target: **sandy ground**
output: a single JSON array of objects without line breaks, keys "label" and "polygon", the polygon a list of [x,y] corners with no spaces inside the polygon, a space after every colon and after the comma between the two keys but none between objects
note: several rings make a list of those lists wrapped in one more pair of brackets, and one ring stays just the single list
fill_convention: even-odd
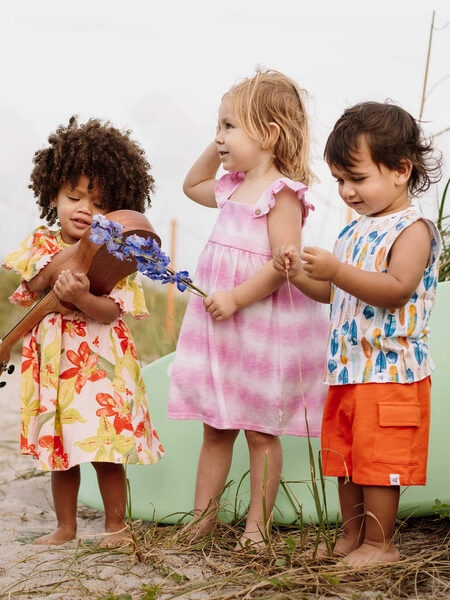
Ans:
[{"label": "sandy ground", "polygon": [[[11,598],[56,600],[96,598],[100,600],[113,593],[115,599],[129,593],[132,598],[142,598],[144,586],[160,585],[164,589],[164,579],[158,573],[158,567],[150,561],[143,563],[136,560],[130,552],[104,551],[98,547],[103,525],[103,514],[80,504],[78,512],[78,539],[58,547],[32,545],[32,540],[56,527],[50,488],[50,475],[35,469],[35,463],[31,457],[21,456],[19,452],[19,369],[16,365],[16,372],[12,375],[2,375],[0,379],[7,381],[7,385],[0,390],[0,414],[2,419],[0,441],[0,594],[2,600]],[[198,577],[198,568],[193,560],[190,565],[184,563],[181,572],[184,576]],[[179,557],[164,556],[164,562],[179,572]],[[193,594],[188,598],[199,598],[208,596]],[[161,598],[171,596],[164,593]]]}]

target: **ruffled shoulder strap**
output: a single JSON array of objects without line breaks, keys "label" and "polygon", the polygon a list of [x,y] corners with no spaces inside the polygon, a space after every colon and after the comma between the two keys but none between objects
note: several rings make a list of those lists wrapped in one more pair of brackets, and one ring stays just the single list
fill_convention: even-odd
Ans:
[{"label": "ruffled shoulder strap", "polygon": [[244,174],[240,172],[228,172],[221,177],[217,182],[215,188],[215,196],[218,208],[219,207],[220,209],[229,198],[232,194],[241,184],[244,178]]},{"label": "ruffled shoulder strap", "polygon": [[21,276],[23,280],[28,281],[34,277],[41,269],[49,263],[53,256],[61,250],[66,245],[62,241],[58,232],[51,231],[45,226],[40,226],[21,243],[18,249],[7,255],[3,264],[4,268],[16,271]]},{"label": "ruffled shoulder strap", "polygon": [[276,202],[276,194],[286,187],[297,193],[297,194],[302,206],[302,225],[303,225],[310,211],[315,209],[315,207],[305,199],[305,193],[309,188],[302,183],[292,180],[286,177],[283,177],[272,182],[263,193],[256,204],[253,212],[255,217],[259,217],[267,214]]}]

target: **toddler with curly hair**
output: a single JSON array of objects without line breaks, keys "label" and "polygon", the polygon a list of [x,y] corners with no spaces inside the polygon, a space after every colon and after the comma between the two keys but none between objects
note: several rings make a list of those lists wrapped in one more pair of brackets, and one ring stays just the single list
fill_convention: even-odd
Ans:
[{"label": "toddler with curly hair", "polygon": [[[150,464],[157,462],[164,452],[151,422],[144,385],[133,340],[121,316],[128,312],[135,318],[148,317],[142,289],[136,274],[125,277],[115,285],[109,294],[98,296],[90,292],[90,282],[85,274],[66,270],[60,273],[53,285],[53,291],[61,302],[74,305],[73,311],[48,313],[25,337],[23,343],[21,393],[21,452],[37,459],[41,468],[52,472],[51,483],[57,523],[54,531],[33,541],[38,544],[62,544],[74,538],[77,530],[76,510],[80,476],[80,463],[91,462],[95,468],[105,511],[105,533],[101,546],[115,546],[125,541],[126,478],[123,465],[127,463]],[[48,137],[48,146],[35,153],[30,187],[36,195],[41,217],[49,223],[39,227],[23,241],[18,250],[7,255],[3,266],[21,274],[21,283],[10,299],[14,303],[29,307],[51,284],[51,260],[63,249],[77,242],[89,228],[94,216],[121,209],[130,209],[143,213],[149,204],[154,182],[144,151],[130,136],[131,131],[121,131],[108,123],[92,118],[82,125],[72,116],[67,126],[61,125]]]}]

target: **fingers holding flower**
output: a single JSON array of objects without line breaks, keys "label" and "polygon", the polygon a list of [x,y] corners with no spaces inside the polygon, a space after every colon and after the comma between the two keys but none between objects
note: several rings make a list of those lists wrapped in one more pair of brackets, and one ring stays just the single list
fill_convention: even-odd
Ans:
[{"label": "fingers holding flower", "polygon": [[238,310],[238,307],[233,292],[234,291],[223,290],[215,292],[203,300],[203,303],[207,312],[209,312],[214,319],[219,321],[226,320]]}]

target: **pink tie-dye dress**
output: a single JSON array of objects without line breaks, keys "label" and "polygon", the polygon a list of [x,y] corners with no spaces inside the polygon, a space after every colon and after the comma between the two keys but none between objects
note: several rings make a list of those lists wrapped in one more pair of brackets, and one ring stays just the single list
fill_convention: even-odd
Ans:
[{"label": "pink tie-dye dress", "polygon": [[[172,370],[169,397],[169,417],[177,419],[196,419],[218,429],[246,429],[272,434],[303,435],[307,434],[303,398],[306,405],[310,435],[319,435],[326,387],[322,382],[326,351],[328,320],[324,307],[306,297],[292,285],[283,284],[281,288],[268,297],[239,311],[226,321],[217,322],[206,312],[200,297],[194,296],[190,298],[180,334]],[[216,199],[220,214],[207,244],[200,257],[194,283],[209,293],[222,289],[232,289],[256,273],[272,256],[267,227],[267,213],[275,205],[277,192],[286,186],[297,192],[303,211],[303,223],[312,207],[304,198],[306,188],[303,184],[284,178],[274,181],[254,205],[234,202],[229,198],[244,180],[241,173],[228,173],[219,180],[216,189]]]}]

